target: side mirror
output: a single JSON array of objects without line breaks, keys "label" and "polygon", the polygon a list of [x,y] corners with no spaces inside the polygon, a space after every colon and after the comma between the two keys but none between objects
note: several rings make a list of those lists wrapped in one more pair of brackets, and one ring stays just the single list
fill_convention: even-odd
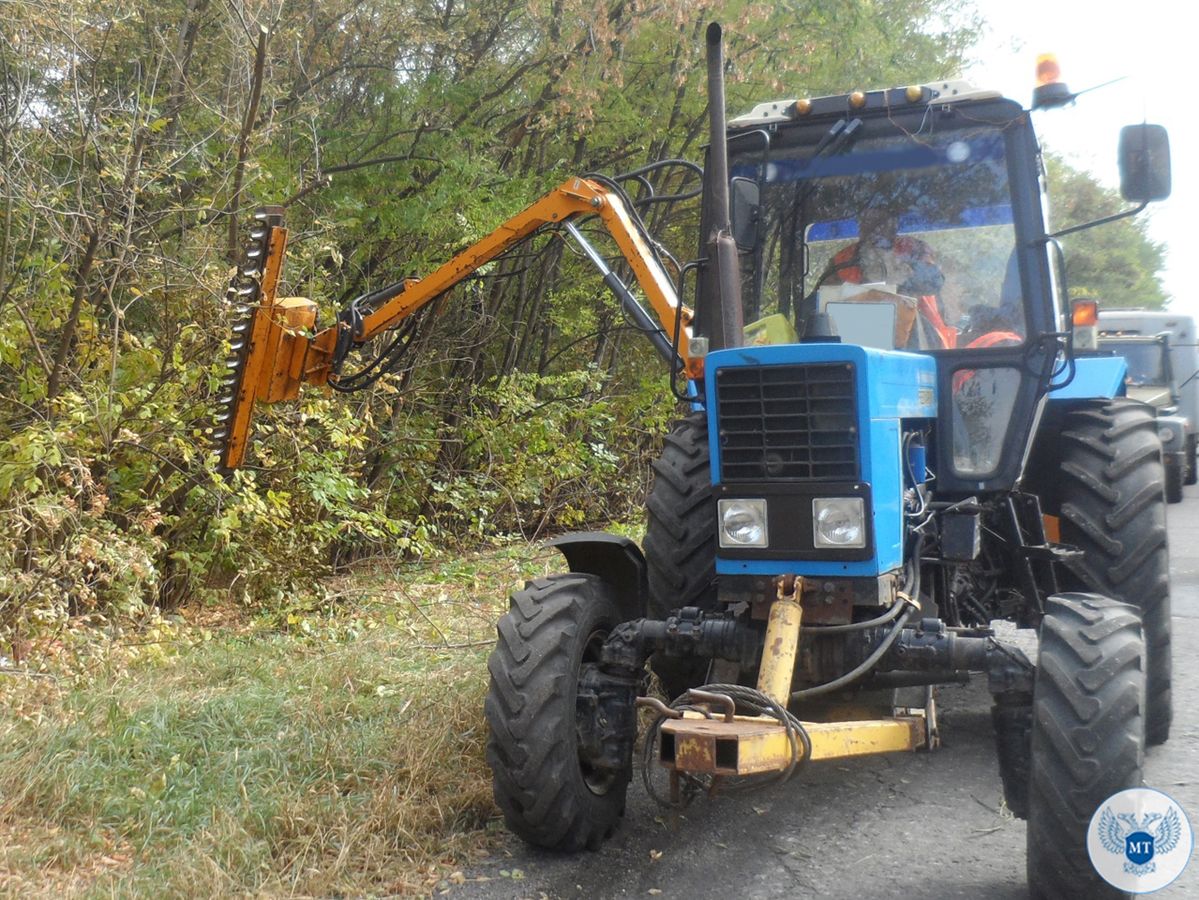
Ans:
[{"label": "side mirror", "polygon": [[1161,125],[1140,124],[1123,127],[1120,134],[1119,153],[1120,189],[1125,200],[1136,203],[1144,203],[1166,199],[1171,193],[1171,172],[1168,133]]},{"label": "side mirror", "polygon": [[738,176],[731,179],[731,219],[732,235],[739,251],[751,251],[757,248],[759,237],[758,232],[759,224],[760,194],[758,183],[754,179]]}]

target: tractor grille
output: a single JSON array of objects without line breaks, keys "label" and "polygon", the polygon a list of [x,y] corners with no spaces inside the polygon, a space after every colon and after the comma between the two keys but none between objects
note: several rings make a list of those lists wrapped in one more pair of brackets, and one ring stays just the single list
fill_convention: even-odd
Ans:
[{"label": "tractor grille", "polygon": [[858,436],[853,366],[847,363],[720,368],[717,372],[717,410],[723,481],[859,481]]}]

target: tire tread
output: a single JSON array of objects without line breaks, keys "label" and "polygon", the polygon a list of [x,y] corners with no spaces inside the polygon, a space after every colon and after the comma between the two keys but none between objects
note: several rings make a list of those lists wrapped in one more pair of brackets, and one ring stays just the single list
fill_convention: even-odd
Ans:
[{"label": "tire tread", "polygon": [[1085,555],[1071,563],[1061,582],[1067,590],[1089,591],[1132,604],[1141,611],[1148,655],[1147,743],[1162,744],[1168,739],[1172,718],[1170,589],[1164,489],[1165,475],[1153,412],[1143,404],[1122,397],[1112,400],[1096,400],[1069,412],[1063,422],[1058,497],[1063,542],[1081,547]]},{"label": "tire tread", "polygon": [[1034,693],[1031,767],[1027,840],[1029,886],[1033,896],[1050,900],[1079,897],[1108,898],[1127,896],[1100,878],[1090,862],[1085,845],[1088,826],[1097,806],[1114,793],[1141,784],[1143,757],[1143,719],[1145,700],[1144,646],[1141,619],[1134,607],[1095,594],[1060,594],[1049,599],[1041,634],[1040,656]]},{"label": "tire tread", "polygon": [[525,841],[547,849],[566,851],[596,848],[613,832],[622,815],[630,772],[621,773],[605,795],[591,794],[579,772],[574,716],[576,694],[562,683],[577,674],[582,645],[597,627],[612,628],[620,619],[612,589],[596,576],[572,574],[538,578],[512,596],[509,611],[497,624],[497,642],[488,662],[490,685],[483,709],[489,728],[486,757],[493,774],[493,794],[509,828]]}]

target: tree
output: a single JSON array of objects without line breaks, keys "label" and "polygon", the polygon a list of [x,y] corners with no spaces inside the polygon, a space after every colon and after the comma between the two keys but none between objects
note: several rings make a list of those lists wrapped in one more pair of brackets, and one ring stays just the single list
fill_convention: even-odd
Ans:
[{"label": "tree", "polygon": [[[1168,298],[1160,279],[1164,266],[1165,247],[1148,236],[1147,220],[1142,217],[1132,217],[1081,231],[1063,238],[1066,259],[1067,284],[1072,298],[1094,298],[1107,305],[1157,309],[1164,306]],[[1116,190],[1105,187],[1091,174],[1073,167],[1056,155],[1047,155],[1049,190],[1054,217],[1051,227],[1060,228],[1101,218],[1128,208]]]}]

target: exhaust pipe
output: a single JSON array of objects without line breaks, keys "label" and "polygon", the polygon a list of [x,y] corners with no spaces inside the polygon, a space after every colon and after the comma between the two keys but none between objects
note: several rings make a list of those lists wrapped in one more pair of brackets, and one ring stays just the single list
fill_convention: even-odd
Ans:
[{"label": "exhaust pipe", "polygon": [[725,110],[724,65],[721,24],[712,22],[706,31],[710,134],[708,168],[709,200],[712,229],[707,246],[707,256],[716,269],[707,284],[710,290],[715,290],[719,313],[719,326],[711,329],[711,350],[741,346],[743,342],[743,320],[739,261],[737,248],[731,232],[729,205],[729,175]]}]

